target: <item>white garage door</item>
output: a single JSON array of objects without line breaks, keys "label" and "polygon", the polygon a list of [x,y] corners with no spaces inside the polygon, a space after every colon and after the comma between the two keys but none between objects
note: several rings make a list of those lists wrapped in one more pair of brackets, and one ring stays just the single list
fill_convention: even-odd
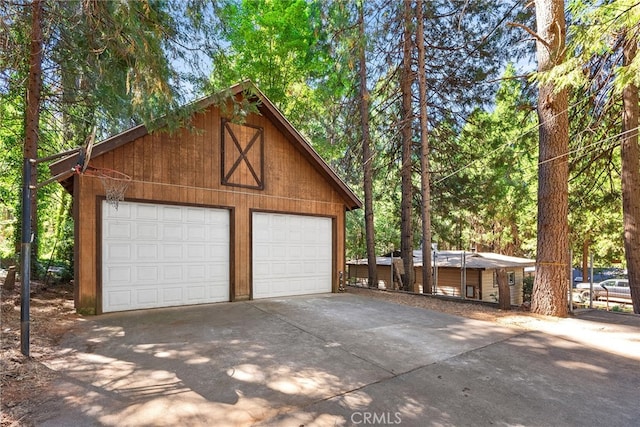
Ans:
[{"label": "white garage door", "polygon": [[332,273],[332,220],[329,218],[268,213],[254,213],[252,220],[253,299],[272,297],[331,292]]},{"label": "white garage door", "polygon": [[102,201],[102,312],[229,301],[229,214],[227,210],[195,207],[140,203],[120,202],[117,210]]}]

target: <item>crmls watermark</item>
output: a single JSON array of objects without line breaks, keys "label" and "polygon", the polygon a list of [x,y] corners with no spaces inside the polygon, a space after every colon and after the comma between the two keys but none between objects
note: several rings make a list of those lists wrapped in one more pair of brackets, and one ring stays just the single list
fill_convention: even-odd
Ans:
[{"label": "crmls watermark", "polygon": [[402,423],[401,412],[355,412],[351,414],[351,422],[355,425],[396,425]]}]

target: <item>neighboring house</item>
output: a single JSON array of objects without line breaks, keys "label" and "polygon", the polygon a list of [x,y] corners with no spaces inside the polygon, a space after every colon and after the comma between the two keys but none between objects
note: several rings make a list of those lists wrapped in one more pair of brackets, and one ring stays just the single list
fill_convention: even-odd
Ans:
[{"label": "neighboring house", "polygon": [[75,227],[75,305],[79,312],[94,313],[328,292],[336,292],[345,266],[345,211],[361,208],[361,202],[266,97],[250,81],[231,87],[228,92],[237,99],[244,97],[256,103],[260,114],[250,113],[242,124],[232,122],[218,106],[219,95],[197,101],[197,111],[191,118],[191,130],[183,129],[173,133],[158,131],[151,133],[143,126],[138,126],[100,142],[93,147],[90,167],[116,170],[133,178],[116,210],[106,202],[104,189],[99,179],[89,174],[71,174],[71,170],[78,161],[78,156],[69,156],[51,165],[53,175],[64,173],[58,180],[74,197],[73,212]]},{"label": "neighboring house", "polygon": [[[497,302],[498,296],[498,288],[496,278],[496,272],[502,268],[506,270],[509,282],[511,286],[510,291],[511,303],[516,306],[523,303],[523,279],[525,275],[525,268],[535,266],[535,260],[484,252],[442,251],[438,251],[432,254],[432,261],[434,284],[433,294],[461,297],[464,289],[464,298],[492,302]],[[398,270],[402,270],[402,261],[395,252],[382,257],[377,257],[378,286],[395,290],[399,287]],[[368,276],[368,263],[366,259],[348,261],[348,280],[366,284]],[[414,259],[415,282],[419,285],[420,292],[424,292],[422,285],[422,251],[414,251],[413,255]]]}]

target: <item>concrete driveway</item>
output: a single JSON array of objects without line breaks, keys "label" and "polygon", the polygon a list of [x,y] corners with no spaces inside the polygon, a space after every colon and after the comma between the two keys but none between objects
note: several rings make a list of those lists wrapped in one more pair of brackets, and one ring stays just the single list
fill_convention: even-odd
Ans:
[{"label": "concrete driveway", "polygon": [[[46,364],[63,375],[52,392],[57,396],[41,407],[35,424],[46,426],[244,426],[331,426],[366,425],[437,426],[520,425],[533,426],[638,425],[640,377],[640,320],[636,317],[619,316],[631,320],[627,325],[600,319],[564,319],[546,332],[514,330],[493,324],[347,294],[335,294],[109,314],[86,318],[60,345],[59,356]],[[613,348],[594,348],[593,339],[607,335]]]}]

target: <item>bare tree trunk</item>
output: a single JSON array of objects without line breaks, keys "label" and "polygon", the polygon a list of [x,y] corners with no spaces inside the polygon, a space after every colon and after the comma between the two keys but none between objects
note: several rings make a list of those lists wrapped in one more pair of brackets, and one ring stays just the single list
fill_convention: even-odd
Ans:
[{"label": "bare tree trunk", "polygon": [[413,78],[411,67],[412,60],[411,56],[412,50],[411,27],[412,23],[411,2],[403,1],[404,9],[403,59],[401,74],[401,83],[402,107],[401,116],[402,158],[401,175],[402,187],[401,210],[401,256],[403,260],[405,274],[403,282],[405,290],[415,291],[413,260],[412,203],[412,135],[412,93],[411,93]]},{"label": "bare tree trunk", "polygon": [[[627,263],[628,276],[634,313],[640,314],[640,150],[638,144],[639,101],[638,88],[631,82],[623,89],[623,134],[621,146],[622,170],[622,189],[625,255]],[[624,48],[624,65],[632,64],[637,52],[637,41],[634,37],[627,39]]]},{"label": "bare tree trunk", "polygon": [[373,210],[373,175],[372,154],[370,144],[369,117],[369,95],[367,87],[367,72],[365,50],[366,39],[364,25],[364,5],[361,1],[358,5],[359,14],[358,21],[360,44],[359,50],[360,98],[360,111],[362,131],[362,159],[364,179],[365,223],[366,244],[368,264],[368,286],[377,288],[378,284],[376,258],[375,243],[374,213]]},{"label": "bare tree trunk", "polygon": [[425,48],[423,12],[423,0],[418,0],[416,4],[416,17],[417,23],[416,40],[416,44],[418,52],[418,69],[420,133],[421,185],[421,196],[422,204],[421,208],[422,220],[422,279],[423,293],[432,294],[431,238],[430,201],[430,178],[429,155],[429,140],[427,106],[427,94]]},{"label": "bare tree trunk", "polygon": [[[552,83],[540,84],[538,99],[539,135],[538,212],[536,272],[532,300],[532,313],[566,317],[568,305],[567,297],[568,289],[567,271],[569,246],[568,241],[568,113],[568,99],[566,90],[555,91]],[[563,0],[536,0],[537,40],[538,71],[547,71],[561,62],[564,55],[566,31]]]},{"label": "bare tree trunk", "polygon": [[[38,155],[39,133],[39,122],[41,102],[42,72],[43,45],[42,20],[43,6],[41,0],[37,0],[32,3],[32,19],[30,49],[29,70],[26,100],[25,123],[25,138],[23,154],[25,159],[36,159]],[[34,237],[31,244],[31,265],[37,261],[38,249],[37,231],[38,227],[37,216],[37,191],[35,187],[37,183],[37,168],[32,165],[30,185],[33,189],[31,193],[31,226]]]},{"label": "bare tree trunk", "polygon": [[586,234],[583,241],[582,260],[582,282],[589,282],[589,244],[590,242],[588,233]]},{"label": "bare tree trunk", "polygon": [[504,310],[510,310],[511,306],[510,287],[508,281],[508,277],[505,268],[501,268],[496,270],[496,275],[499,295],[498,296],[498,301],[499,309]]}]

